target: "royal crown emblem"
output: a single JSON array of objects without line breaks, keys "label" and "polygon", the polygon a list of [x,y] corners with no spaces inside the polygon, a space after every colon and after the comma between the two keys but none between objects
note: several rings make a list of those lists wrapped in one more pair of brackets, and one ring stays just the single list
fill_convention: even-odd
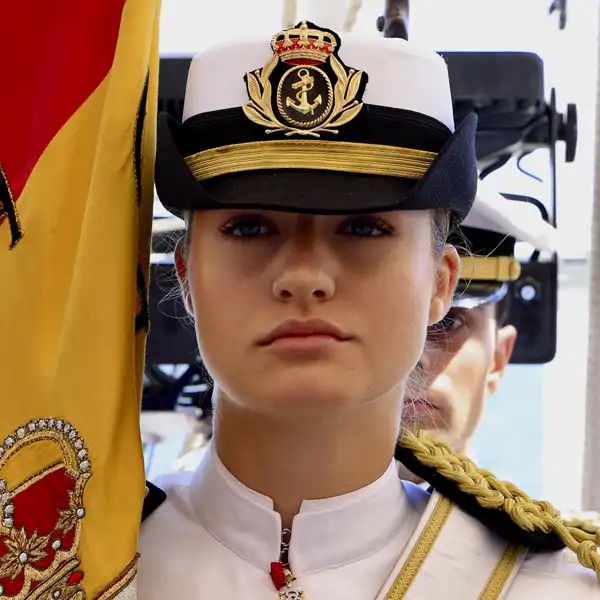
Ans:
[{"label": "royal crown emblem", "polygon": [[366,73],[344,66],[338,55],[341,42],[335,33],[305,21],[291,29],[285,30],[272,37],[271,44],[274,55],[263,68],[246,74],[245,79],[250,102],[241,108],[250,120],[266,129],[266,133],[285,132],[285,136],[298,135],[320,137],[321,133],[338,134],[338,128],[352,121],[363,108],[362,97],[368,78]]},{"label": "royal crown emblem", "polygon": [[[91,466],[86,447],[75,428],[69,423],[59,419],[49,418],[31,421],[4,439],[0,446],[0,598],[14,600],[85,600],[85,593],[81,585],[84,575],[80,568],[79,545],[82,523],[86,515],[83,500],[84,489],[91,474]],[[24,478],[21,474],[23,464],[31,465],[30,474]],[[14,459],[18,456],[21,469],[15,469]]]}]

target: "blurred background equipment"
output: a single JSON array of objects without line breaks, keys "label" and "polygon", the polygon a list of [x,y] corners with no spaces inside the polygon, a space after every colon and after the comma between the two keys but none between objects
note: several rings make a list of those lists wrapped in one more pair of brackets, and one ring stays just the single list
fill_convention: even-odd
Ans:
[{"label": "blurred background equipment", "polygon": [[567,22],[567,0],[553,0],[549,9],[549,14],[558,13],[559,21],[559,29],[563,30],[566,26]]}]

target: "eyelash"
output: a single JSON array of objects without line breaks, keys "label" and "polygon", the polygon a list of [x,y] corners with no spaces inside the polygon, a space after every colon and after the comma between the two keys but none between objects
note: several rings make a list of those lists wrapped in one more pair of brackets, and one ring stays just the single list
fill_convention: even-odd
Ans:
[{"label": "eyelash", "polygon": [[466,325],[464,317],[461,315],[447,315],[444,319],[430,328],[429,335],[433,337],[444,334],[446,335],[451,334],[459,330]]},{"label": "eyelash", "polygon": [[[270,237],[278,233],[274,224],[267,219],[255,216],[249,217],[240,217],[232,218],[220,228],[221,233],[228,237],[233,237],[247,241],[252,241],[259,238]],[[357,217],[351,217],[342,223],[338,230],[348,226],[371,227],[378,229],[379,233],[375,235],[356,235],[345,233],[349,236],[360,238],[388,237],[396,234],[395,229],[385,221],[379,218],[371,216],[359,216]],[[249,224],[254,226],[258,225],[270,230],[265,233],[253,235],[245,235],[234,232],[241,227]]]}]

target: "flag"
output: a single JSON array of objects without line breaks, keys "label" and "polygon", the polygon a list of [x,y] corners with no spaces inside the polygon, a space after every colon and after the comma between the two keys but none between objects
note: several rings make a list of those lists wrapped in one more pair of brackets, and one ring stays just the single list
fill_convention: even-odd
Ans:
[{"label": "flag", "polygon": [[11,598],[125,599],[135,597],[136,550],[145,485],[139,423],[139,412],[147,320],[146,287],[149,265],[157,93],[159,0],[56,0],[30,3],[0,0],[0,596]]}]

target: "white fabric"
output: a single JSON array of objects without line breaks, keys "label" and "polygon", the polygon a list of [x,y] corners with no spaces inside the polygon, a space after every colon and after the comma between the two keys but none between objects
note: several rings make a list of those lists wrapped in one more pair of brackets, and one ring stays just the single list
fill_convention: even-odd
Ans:
[{"label": "white fabric", "polygon": [[[350,34],[343,36],[339,56],[348,67],[365,71],[369,76],[363,99],[365,103],[415,111],[436,118],[454,131],[453,107],[446,63],[437,53],[400,39],[377,38],[369,39],[357,35]],[[259,38],[232,42],[211,48],[195,57],[190,66],[183,112],[183,120],[204,112],[240,107],[250,102],[244,79],[245,74],[261,68],[274,56],[270,44],[270,37],[264,35]]]},{"label": "white fabric", "polygon": [[[403,600],[429,600],[433,598],[443,598],[447,590],[451,589],[454,597],[464,599],[479,598],[509,544],[485,528],[482,524],[454,506],[447,518],[432,547],[417,572]],[[398,563],[383,587],[383,591],[378,600],[384,600],[385,594],[390,588],[423,534],[427,523],[442,497],[438,493],[434,492],[419,524]],[[511,580],[516,574],[526,555],[526,551],[521,551],[507,580],[506,590],[508,591]],[[478,568],[473,569],[474,563]]]},{"label": "white fabric", "polygon": [[[269,575],[270,563],[279,559],[281,527],[279,515],[273,511],[271,500],[244,487],[228,473],[210,448],[195,474],[180,473],[158,482],[167,493],[167,501],[143,523],[141,534],[138,579],[138,599],[143,600],[206,598],[229,600],[243,595],[246,600],[278,600]],[[300,513],[294,520],[289,559],[308,600],[357,600],[374,599],[407,543],[419,520],[428,496],[411,483],[399,483],[396,464],[392,464],[381,478],[366,488],[337,498],[304,502]]]},{"label": "white fabric", "polygon": [[[269,575],[269,562],[279,559],[280,523],[269,499],[246,488],[228,473],[211,449],[195,474],[180,473],[158,482],[167,493],[167,501],[142,524],[137,588],[139,600],[162,600],[166,598],[228,600],[239,597],[249,600],[278,600]],[[392,465],[381,478],[366,488],[341,497],[304,503],[300,514],[294,521],[290,552],[290,561],[308,600],[372,600],[385,597],[386,585],[409,551],[409,540],[423,527],[436,499],[417,486],[397,480],[397,465]],[[431,555],[437,562],[424,565],[424,579],[412,585],[406,600],[477,600],[478,594],[464,595],[468,580],[456,588],[445,584],[451,574],[459,572],[464,579],[473,578],[471,588],[478,587],[482,579],[482,566],[491,564],[489,552],[499,555],[506,543],[496,538],[455,507],[459,514],[447,520],[448,531],[443,530]],[[501,600],[565,600],[600,600],[600,584],[593,573],[579,566],[574,555],[566,551],[543,555],[529,554]],[[501,547],[492,549],[495,539]]]},{"label": "white fabric", "polygon": [[462,223],[463,226],[491,231],[511,236],[519,242],[527,242],[540,251],[559,252],[559,240],[557,230],[543,219],[539,210],[535,205],[524,202],[508,200],[502,196],[486,181],[479,181],[478,190],[472,209]]}]

